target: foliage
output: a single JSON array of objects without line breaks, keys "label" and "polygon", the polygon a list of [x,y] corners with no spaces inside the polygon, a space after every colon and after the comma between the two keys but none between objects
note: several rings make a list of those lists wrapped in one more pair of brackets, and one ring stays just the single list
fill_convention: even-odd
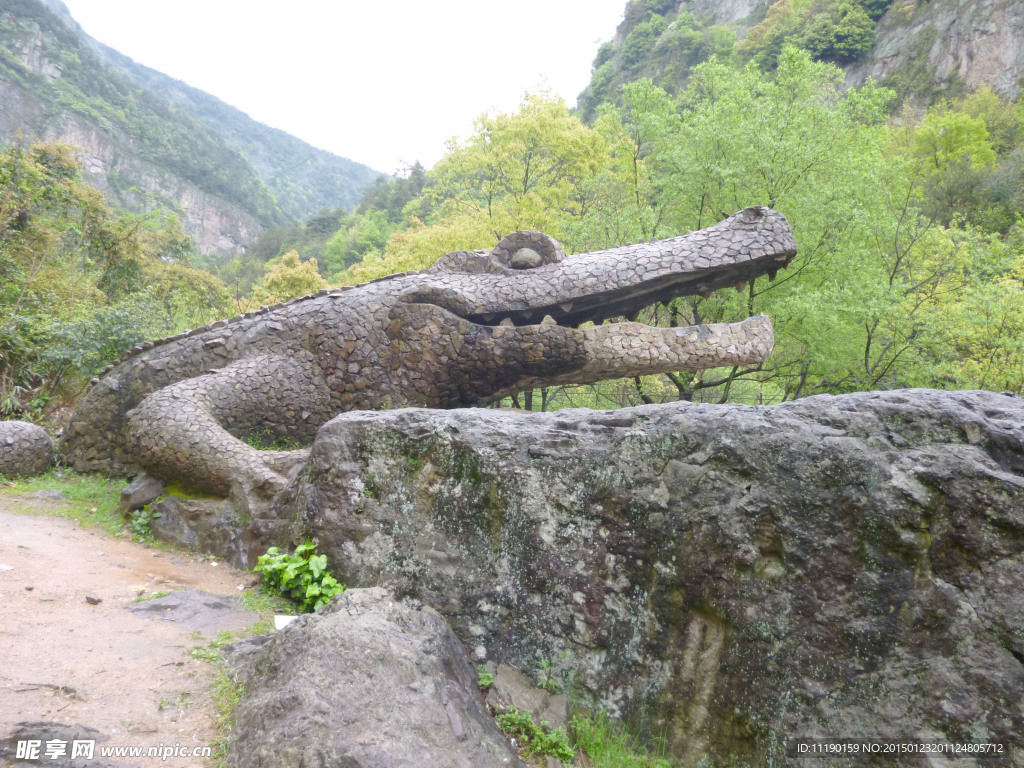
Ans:
[{"label": "foliage", "polygon": [[204,322],[227,312],[227,293],[218,279],[190,267],[191,244],[175,218],[156,214],[130,215],[113,212],[100,193],[82,182],[80,164],[69,146],[37,143],[26,145],[16,143],[0,148],[0,399],[12,410],[33,410],[33,402],[46,402],[68,375],[88,378],[141,340],[172,334],[186,323]]},{"label": "foliage", "polygon": [[477,685],[482,689],[488,689],[493,685],[494,679],[494,673],[486,667],[486,665],[481,664],[476,667],[478,677],[477,680]]},{"label": "foliage", "polygon": [[143,87],[137,77],[145,78],[144,70],[113,53],[101,50],[71,26],[63,24],[44,4],[25,0],[11,0],[4,5],[12,23],[0,27],[0,47],[19,51],[29,35],[40,46],[46,59],[60,65],[61,76],[53,80],[15,60],[0,57],[0,74],[14,78],[48,114],[72,114],[76,120],[111,136],[131,136],[133,154],[250,213],[267,227],[287,220],[243,154],[231,146],[219,131],[189,110],[179,108],[166,99],[167,83],[155,89]]},{"label": "foliage", "polygon": [[636,67],[650,49],[654,47],[654,43],[665,30],[667,26],[665,19],[659,15],[654,15],[649,19],[639,24],[628,34],[622,45],[619,56],[619,60],[623,68],[628,69]]},{"label": "foliage", "polygon": [[51,324],[48,329],[48,345],[39,356],[39,369],[50,381],[57,382],[67,373],[87,378],[94,376],[106,365],[116,361],[123,352],[148,339],[169,335],[173,332],[173,326],[165,322],[158,303],[147,293],[138,293],[113,305],[91,307],[67,322]]},{"label": "foliage", "polygon": [[133,511],[130,516],[127,527],[134,540],[141,543],[153,541],[153,537],[151,529],[151,524],[153,520],[161,517],[162,513],[151,511],[148,506],[142,509]]},{"label": "foliage", "polygon": [[[370,253],[339,278],[341,282],[354,283],[391,273],[430,267],[445,251],[468,250],[495,245],[502,236],[519,229],[537,229],[561,238],[563,220],[581,216],[589,204],[592,181],[609,151],[600,135],[571,114],[562,100],[544,93],[526,94],[516,114],[484,115],[477,120],[475,132],[464,142],[452,142],[447,155],[432,169],[419,209],[427,208],[433,214],[425,220],[413,216],[407,229],[393,232],[380,258]],[[407,205],[406,211],[416,205],[416,201]]]},{"label": "foliage", "polygon": [[327,282],[318,272],[316,258],[302,261],[298,252],[293,250],[287,253],[276,263],[269,264],[263,283],[253,294],[264,303],[274,303],[311,294],[327,286]]},{"label": "foliage", "polygon": [[843,62],[853,61],[869,53],[875,43],[875,24],[863,7],[853,0],[824,0],[812,7],[812,14],[805,23],[804,27],[792,42],[809,51],[816,59]]},{"label": "foliage", "polygon": [[571,729],[576,747],[587,753],[593,768],[672,768],[676,763],[666,756],[663,743],[657,755],[652,755],[633,737],[603,714],[597,715],[575,715],[572,721]]},{"label": "foliage", "polygon": [[310,540],[297,547],[291,555],[284,554],[276,547],[269,548],[265,554],[259,557],[255,571],[262,574],[266,585],[294,601],[300,610],[307,612],[318,610],[333,596],[345,592],[345,587],[339,584],[326,568],[327,562],[326,555],[315,555],[315,546]]},{"label": "foliage", "polygon": [[500,728],[509,736],[514,739],[517,745],[528,759],[539,758],[549,755],[565,764],[570,764],[576,758],[564,728],[546,730],[547,723],[543,722],[539,725],[534,722],[530,713],[510,706],[507,711],[496,715],[496,720]]},{"label": "foliage", "polygon": [[544,93],[527,93],[516,114],[485,115],[478,119],[473,135],[464,143],[452,142],[447,154],[431,171],[433,183],[427,195],[448,213],[463,214],[486,222],[495,240],[518,229],[540,229],[558,237],[559,214],[578,215],[585,204],[581,187],[596,171],[606,153],[601,137],[572,115],[561,99]]},{"label": "foliage", "polygon": [[928,111],[914,134],[913,152],[915,157],[927,165],[930,171],[940,173],[948,169],[951,164],[962,158],[966,159],[972,168],[990,166],[996,161],[996,154],[993,148],[984,122],[965,113],[951,110],[944,104]]}]

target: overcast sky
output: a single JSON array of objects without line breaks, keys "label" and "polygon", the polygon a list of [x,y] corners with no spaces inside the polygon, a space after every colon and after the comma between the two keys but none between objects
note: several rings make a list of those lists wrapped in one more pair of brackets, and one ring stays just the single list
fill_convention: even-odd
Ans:
[{"label": "overcast sky", "polygon": [[270,3],[253,0],[63,0],[87,34],[139,62],[210,93],[264,123],[286,131],[314,145],[389,173],[418,160],[428,167],[441,158],[447,138],[469,135],[475,118],[486,111],[515,111],[523,92],[546,86],[575,107],[576,97],[589,81],[590,67],[600,43],[611,38],[623,14],[627,0],[521,0],[499,3],[482,0],[360,0],[294,0]]}]

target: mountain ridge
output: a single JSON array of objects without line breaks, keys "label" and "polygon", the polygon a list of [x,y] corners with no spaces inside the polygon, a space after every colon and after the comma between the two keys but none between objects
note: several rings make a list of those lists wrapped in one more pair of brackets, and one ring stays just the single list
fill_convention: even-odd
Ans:
[{"label": "mountain ridge", "polygon": [[0,140],[36,138],[78,145],[87,179],[128,210],[166,208],[177,212],[200,252],[230,255],[242,252],[262,230],[312,215],[322,208],[354,208],[364,188],[382,174],[368,166],[328,153],[270,126],[263,125],[217,98],[138,63],[89,37],[60,0],[6,0],[0,18]]}]

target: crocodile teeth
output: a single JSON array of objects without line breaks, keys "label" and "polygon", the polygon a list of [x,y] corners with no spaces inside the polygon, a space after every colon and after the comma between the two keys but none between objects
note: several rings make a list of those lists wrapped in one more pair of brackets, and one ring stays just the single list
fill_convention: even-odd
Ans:
[{"label": "crocodile teeth", "polygon": [[514,323],[511,318],[507,317],[500,321],[499,325],[505,327],[514,327]]},{"label": "crocodile teeth", "polygon": [[557,325],[557,323],[551,315],[545,315],[543,319],[540,324],[543,325]]},{"label": "crocodile teeth", "polygon": [[487,313],[489,314],[484,314],[483,317],[484,321],[489,323],[490,322],[496,317],[495,313]]},{"label": "crocodile teeth", "polygon": [[562,303],[558,305],[563,312],[568,313],[572,311],[573,306],[573,302],[565,302],[567,303]]}]

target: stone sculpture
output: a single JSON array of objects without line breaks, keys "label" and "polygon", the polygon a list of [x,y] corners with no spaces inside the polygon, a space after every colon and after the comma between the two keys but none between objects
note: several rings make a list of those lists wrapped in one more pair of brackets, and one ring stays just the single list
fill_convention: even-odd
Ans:
[{"label": "stone sculpture", "polygon": [[38,475],[44,472],[53,464],[54,454],[54,444],[46,430],[41,426],[28,422],[9,420],[0,422],[0,475],[9,477]]},{"label": "stone sculpture", "polygon": [[140,347],[95,381],[65,433],[64,456],[77,470],[131,473],[141,467],[165,479],[181,479],[202,490],[226,496],[241,485],[268,497],[288,486],[281,453],[254,450],[245,440],[254,433],[307,445],[321,425],[341,411],[398,406],[454,407],[484,405],[526,388],[680,370],[761,363],[771,351],[774,339],[769,318],[760,315],[738,323],[659,329],[632,322],[599,325],[607,318],[632,315],[645,306],[683,295],[702,294],[774,273],[794,258],[795,244],[786,218],[769,208],[747,208],[707,229],[674,238],[567,257],[557,242],[540,232],[513,232],[490,251],[447,253],[431,269],[301,298]]}]

